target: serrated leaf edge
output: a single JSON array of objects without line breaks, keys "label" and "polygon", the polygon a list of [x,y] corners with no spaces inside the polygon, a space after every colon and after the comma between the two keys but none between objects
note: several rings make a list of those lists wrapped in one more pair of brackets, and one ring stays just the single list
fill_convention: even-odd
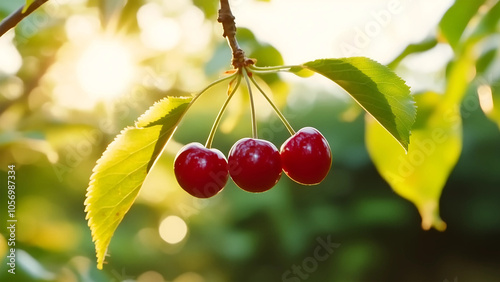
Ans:
[{"label": "serrated leaf edge", "polygon": [[[411,135],[411,129],[416,120],[416,113],[417,107],[413,98],[411,94],[411,87],[406,84],[406,81],[399,76],[392,70],[387,66],[380,63],[372,59],[365,57],[346,57],[342,58],[327,58],[319,59],[307,62],[300,65],[299,66],[305,69],[307,69],[321,75],[335,83],[347,93],[348,93],[351,98],[368,114],[393,137],[402,147],[406,154],[408,151],[408,147],[410,143]],[[405,85],[410,97],[411,97],[411,102],[415,108],[415,114],[410,117],[410,123],[409,128],[404,128],[409,131],[408,139],[408,143],[404,142],[404,140],[400,140],[389,131],[385,126],[381,124],[379,120],[375,117],[356,99],[344,88],[340,85],[334,81],[322,74],[307,66],[310,63],[321,62],[333,59],[336,60],[351,60],[357,58],[361,58],[365,59],[382,67],[388,72],[393,74],[397,79]],[[395,118],[400,119],[399,116]]]},{"label": "serrated leaf edge", "polygon": [[[93,219],[92,220],[90,209],[93,189],[96,178],[103,161],[107,158],[114,147],[116,146],[117,142],[128,130],[146,128],[151,122],[144,126],[138,126],[141,120],[150,114],[154,107],[161,103],[170,97],[166,97],[156,102],[145,112],[140,116],[134,124],[134,126],[128,126],[120,131],[120,132],[106,148],[104,152],[96,162],[96,164],[92,170],[92,173],[85,197],[84,205],[85,207],[84,211],[86,214],[85,218],[88,222],[88,226],[90,227],[92,238],[92,242],[94,242],[96,248],[97,268],[102,269],[109,244],[111,240],[112,236],[102,244],[100,244],[100,239],[97,238],[96,233],[97,226]],[[174,98],[190,100],[190,102],[174,126],[175,127],[172,133],[172,136],[174,134],[177,126],[193,102],[193,97],[176,97]],[[129,211],[132,205],[116,220],[119,221],[123,220],[124,215]],[[161,152],[156,158],[155,163],[161,155]],[[166,141],[165,146],[166,146],[170,139]],[[123,198],[124,201],[128,196],[128,195]],[[142,185],[144,182],[141,183],[141,187]],[[137,198],[138,192],[136,196]]]}]

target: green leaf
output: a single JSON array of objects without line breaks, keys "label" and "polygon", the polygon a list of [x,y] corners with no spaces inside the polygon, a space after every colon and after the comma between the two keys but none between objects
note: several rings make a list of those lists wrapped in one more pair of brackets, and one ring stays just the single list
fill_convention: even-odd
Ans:
[{"label": "green leaf", "polygon": [[[276,66],[283,65],[284,62],[281,54],[276,48],[271,45],[266,44],[262,44],[259,42],[255,42],[253,48],[251,48],[249,53],[249,58],[253,58],[257,59],[257,64],[264,66]],[[261,77],[266,83],[271,84],[276,82],[281,81],[277,73],[271,74],[261,75]]]},{"label": "green leaf", "polygon": [[121,11],[119,15],[118,26],[120,30],[126,33],[139,33],[141,30],[138,23],[137,16],[138,10],[145,4],[141,1],[126,1],[126,3]]},{"label": "green leaf", "polygon": [[366,143],[369,154],[381,176],[387,181],[396,193],[412,202],[418,209],[422,218],[422,227],[427,230],[433,227],[439,230],[444,230],[446,225],[439,216],[439,200],[443,188],[451,172],[458,160],[462,147],[462,126],[459,105],[443,107],[444,96],[431,92],[415,95],[419,109],[417,120],[412,131],[411,141],[407,155],[402,149],[397,148],[395,140],[378,124],[371,119],[367,117],[366,132]]},{"label": "green leaf", "polygon": [[22,13],[25,13],[31,4],[34,4],[32,3],[36,1],[34,0],[26,0],[26,2],[23,8]]},{"label": "green leaf", "polygon": [[102,269],[107,248],[114,232],[119,224],[134,202],[146,177],[174,132],[180,120],[186,111],[192,98],[169,97],[157,102],[145,113],[139,118],[133,127],[125,128],[108,147],[99,160],[93,170],[86,196],[85,205],[86,218],[91,229],[93,241],[95,241],[98,268]]},{"label": "green leaf", "polygon": [[454,49],[458,47],[463,34],[470,21],[474,16],[482,5],[487,1],[485,0],[477,0],[473,1],[467,0],[456,0],[454,4],[450,7],[441,20],[439,24],[440,31],[443,36]]},{"label": "green leaf", "polygon": [[219,7],[218,6],[218,1],[195,0],[194,0],[192,0],[193,4],[203,11],[205,15],[206,18],[211,18],[216,16]]},{"label": "green leaf", "polygon": [[300,77],[302,77],[306,78],[312,76],[315,72],[312,71],[304,68],[301,66],[292,66],[289,71]]},{"label": "green leaf", "polygon": [[[497,2],[496,4],[490,7],[488,11],[480,20],[470,37],[473,38],[478,38],[490,35],[498,32],[497,22],[500,17],[500,2]],[[489,2],[484,5],[491,5]],[[493,3],[495,2],[490,2]]]},{"label": "green leaf", "polygon": [[325,59],[313,61],[303,64],[303,67],[323,75],[336,83],[349,93],[354,100],[383,126],[399,143],[406,150],[408,149],[410,132],[416,116],[416,108],[409,88],[404,81],[388,68],[370,59],[362,57],[351,57],[353,58],[331,59]]},{"label": "green leaf", "polygon": [[424,52],[430,50],[436,46],[438,42],[435,38],[428,38],[418,43],[412,44],[411,44],[406,47],[401,54],[396,57],[393,61],[388,64],[388,68],[389,67],[393,69],[405,58],[411,54]]}]

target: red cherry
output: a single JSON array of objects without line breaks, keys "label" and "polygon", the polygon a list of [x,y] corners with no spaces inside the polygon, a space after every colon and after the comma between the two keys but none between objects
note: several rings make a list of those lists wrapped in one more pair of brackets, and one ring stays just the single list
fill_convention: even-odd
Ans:
[{"label": "red cherry", "polygon": [[311,127],[304,127],[295,134],[285,141],[281,147],[280,153],[284,172],[294,181],[304,185],[312,185],[319,184],[326,176],[331,168],[332,160],[332,155],[330,147],[325,137],[317,130]]},{"label": "red cherry", "polygon": [[265,140],[248,138],[243,138],[235,143],[230,150],[228,158],[229,172],[232,179],[240,188],[249,192],[263,192],[272,188],[279,180],[282,172],[281,163],[279,152],[275,146],[270,142]]},{"label": "red cherry", "polygon": [[174,172],[179,185],[187,192],[193,196],[200,198],[208,198],[217,194],[225,185],[228,179],[228,167],[226,159],[222,152],[216,149],[208,149],[199,143],[196,142],[185,145],[178,153],[174,162]]}]

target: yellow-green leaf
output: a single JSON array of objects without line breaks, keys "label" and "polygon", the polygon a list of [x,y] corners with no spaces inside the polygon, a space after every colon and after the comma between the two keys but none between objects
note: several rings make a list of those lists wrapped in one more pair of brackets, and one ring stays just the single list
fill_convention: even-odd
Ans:
[{"label": "yellow-green leaf", "polygon": [[134,202],[146,177],[174,132],[178,123],[187,109],[192,98],[169,97],[157,102],[145,113],[139,118],[133,127],[125,128],[108,147],[99,160],[93,170],[86,196],[85,205],[86,218],[92,234],[92,238],[95,243],[98,269],[102,269],[106,252],[112,236],[119,224]]},{"label": "yellow-green leaf", "polygon": [[292,66],[289,71],[300,77],[302,77],[306,78],[311,76],[314,75],[314,72],[310,70],[304,68],[300,66]]},{"label": "yellow-green leaf", "polygon": [[26,0],[26,2],[23,8],[22,13],[25,13],[31,4],[34,4],[32,3],[36,1],[34,0]]},{"label": "yellow-green leaf", "polygon": [[415,95],[419,109],[417,119],[413,129],[409,149],[407,154],[397,146],[395,140],[377,123],[371,118],[367,118],[366,131],[366,144],[371,157],[380,174],[390,185],[396,193],[412,202],[420,212],[422,219],[422,227],[427,230],[433,227],[439,230],[444,230],[446,225],[439,216],[439,199],[448,177],[458,160],[462,146],[462,124],[458,105],[443,107],[443,95],[429,92],[423,94]]},{"label": "yellow-green leaf", "polygon": [[439,24],[440,31],[441,35],[443,36],[454,49],[459,47],[461,45],[459,43],[469,23],[474,16],[478,11],[482,5],[487,1],[485,0],[476,0],[472,1],[468,0],[456,0],[454,4],[447,11],[442,18]]},{"label": "yellow-green leaf", "polygon": [[[412,97],[410,94],[410,89],[401,78],[384,65],[370,59],[362,57],[351,57],[353,58],[331,59],[325,59],[309,62],[302,65],[303,67],[323,75],[336,83],[349,93],[353,99],[368,113],[373,117],[394,137],[406,151],[408,148],[410,132],[416,116],[416,108]],[[297,67],[293,71],[298,71]]]}]

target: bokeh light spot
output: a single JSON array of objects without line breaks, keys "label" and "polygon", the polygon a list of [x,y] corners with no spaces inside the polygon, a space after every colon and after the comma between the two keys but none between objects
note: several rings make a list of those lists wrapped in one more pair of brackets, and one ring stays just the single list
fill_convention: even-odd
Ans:
[{"label": "bokeh light spot", "polygon": [[487,85],[482,85],[477,89],[480,105],[483,111],[488,114],[494,110],[494,105],[491,86]]},{"label": "bokeh light spot", "polygon": [[165,280],[163,276],[159,273],[155,271],[149,271],[142,273],[137,279],[136,281],[139,282],[164,282]]},{"label": "bokeh light spot", "polygon": [[94,16],[84,15],[74,15],[69,17],[66,23],[65,28],[66,34],[69,40],[73,42],[78,43],[84,42],[99,33],[100,25],[99,19]]},{"label": "bokeh light spot", "polygon": [[177,46],[181,38],[181,29],[176,20],[162,16],[161,6],[155,3],[151,3],[145,5],[140,8],[137,14],[137,18],[141,31],[141,41],[148,47],[157,50],[169,50]]},{"label": "bokeh light spot", "polygon": [[160,50],[169,50],[176,46],[180,39],[181,35],[180,28],[176,21],[172,19],[166,18],[161,18],[156,20],[153,24],[149,25],[142,31],[141,35],[141,39],[145,45],[153,49]]},{"label": "bokeh light spot", "polygon": [[162,239],[166,242],[170,244],[176,244],[180,242],[184,239],[187,234],[188,229],[186,224],[184,220],[177,216],[168,216],[160,223],[159,230],[160,235]]},{"label": "bokeh light spot", "polygon": [[10,75],[17,73],[21,67],[22,63],[22,58],[18,51],[12,42],[14,35],[14,31],[12,30],[0,37],[0,74],[3,73]]},{"label": "bokeh light spot", "polygon": [[192,272],[187,272],[183,274],[182,274],[176,278],[173,282],[205,282],[206,280],[200,275],[196,273]]}]

